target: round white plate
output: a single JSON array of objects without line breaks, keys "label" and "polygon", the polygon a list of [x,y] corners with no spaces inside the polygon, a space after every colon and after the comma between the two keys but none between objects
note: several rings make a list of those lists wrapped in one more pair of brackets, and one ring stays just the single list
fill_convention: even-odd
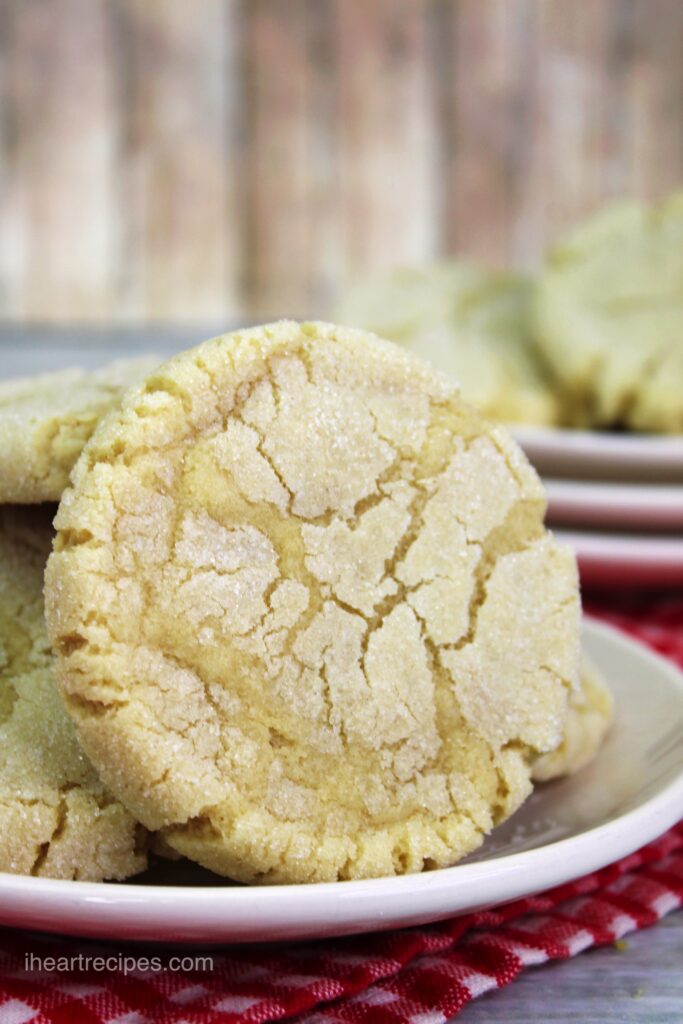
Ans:
[{"label": "round white plate", "polygon": [[637,534],[606,532],[602,533],[585,530],[552,529],[557,540],[572,547],[577,556],[582,582],[597,585],[618,586],[668,586],[683,584],[683,537],[665,537]]},{"label": "round white plate", "polygon": [[[616,698],[616,721],[597,759],[574,778],[540,786],[511,820],[495,831],[477,853],[455,867],[415,875],[354,882],[252,888],[224,885],[207,874],[204,885],[112,884],[62,881],[0,874],[0,924],[115,940],[132,939],[177,942],[245,942],[327,937],[426,923],[521,897],[581,876],[627,854],[659,835],[683,816],[683,675],[671,664],[607,626],[585,622],[584,646],[608,679]],[[164,872],[188,872],[188,866],[168,864]]]},{"label": "round white plate", "polygon": [[548,498],[548,521],[550,525],[560,524],[599,528],[613,526],[625,529],[665,530],[683,529],[683,485],[663,484],[624,484],[575,480],[559,480],[544,478],[543,482]]},{"label": "round white plate", "polygon": [[669,436],[519,426],[511,425],[511,431],[539,472],[550,477],[563,476],[580,479],[606,479],[650,482],[654,480],[683,481],[683,435]]}]

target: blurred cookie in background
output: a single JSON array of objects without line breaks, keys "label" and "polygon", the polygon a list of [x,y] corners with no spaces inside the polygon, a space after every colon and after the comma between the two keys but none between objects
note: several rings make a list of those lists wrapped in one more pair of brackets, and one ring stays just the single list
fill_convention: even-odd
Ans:
[{"label": "blurred cookie in background", "polygon": [[535,305],[535,330],[538,347],[557,383],[570,425],[666,433],[683,433],[683,190],[653,208],[632,200],[611,204],[553,246],[539,279]]},{"label": "blurred cookie in background", "polygon": [[555,425],[559,420],[559,406],[535,352],[530,327],[533,297],[533,283],[520,275],[486,270],[465,264],[448,262],[417,268],[403,268],[366,278],[349,287],[334,311],[335,321],[372,331],[404,346],[459,382],[464,396],[491,418],[512,423]]}]

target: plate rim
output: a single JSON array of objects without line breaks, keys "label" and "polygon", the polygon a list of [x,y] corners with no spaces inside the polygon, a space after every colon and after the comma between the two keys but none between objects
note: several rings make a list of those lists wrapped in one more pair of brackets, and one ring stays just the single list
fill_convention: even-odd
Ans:
[{"label": "plate rim", "polygon": [[642,482],[554,477],[544,473],[542,479],[543,485],[551,502],[553,489],[559,497],[554,500],[576,500],[573,496],[573,492],[583,500],[612,501],[617,500],[625,506],[631,500],[635,505],[639,501],[652,502],[661,501],[662,497],[668,502],[679,503],[683,509],[683,482]]},{"label": "plate rim", "polygon": [[542,480],[547,500],[547,520],[553,526],[591,530],[608,529],[618,531],[640,530],[656,536],[655,531],[664,531],[671,536],[683,525],[683,482],[668,482],[644,483],[554,477],[544,474]]},{"label": "plate rim", "polygon": [[520,444],[560,444],[568,454],[585,454],[588,458],[603,459],[609,449],[610,454],[621,453],[627,455],[634,452],[650,457],[653,449],[665,452],[665,456],[678,455],[675,463],[683,466],[683,456],[681,452],[683,433],[675,434],[647,433],[643,432],[598,430],[516,423],[505,423],[506,427]]},{"label": "plate rim", "polygon": [[[248,910],[254,927],[290,920],[282,915],[296,900],[298,933],[296,926],[290,933],[313,938],[304,928],[324,903],[328,920],[343,925],[336,934],[401,927],[393,918],[383,922],[379,917],[371,928],[348,928],[343,910],[354,899],[391,897],[395,900],[415,900],[430,893],[433,899],[451,887],[456,876],[460,891],[472,880],[492,890],[484,905],[492,906],[559,885],[600,869],[650,842],[680,820],[683,810],[683,768],[662,789],[635,808],[582,832],[534,848],[429,872],[344,882],[264,886],[180,886],[62,880],[0,873],[0,908],[6,897],[24,897],[31,902],[49,897],[63,913],[92,913],[106,904],[116,915],[145,908],[155,920],[194,907],[205,916],[208,931],[216,927],[230,910]],[[587,635],[592,633],[631,648],[678,687],[683,701],[683,671],[670,659],[665,658],[616,627],[585,614],[583,627]],[[84,916],[61,933],[87,936],[94,919]],[[247,935],[238,939],[183,937],[185,943],[268,941]],[[472,912],[474,907],[444,911],[442,918]],[[540,866],[537,885],[530,885],[528,880]],[[127,929],[119,938],[130,940],[136,936]],[[439,916],[428,910],[425,919],[436,920]],[[58,930],[41,925],[42,930]],[[0,922],[6,917],[0,909]]]},{"label": "plate rim", "polygon": [[614,480],[636,482],[660,480],[679,483],[683,481],[683,434],[655,434],[577,429],[524,424],[507,424],[507,429],[539,471],[553,475],[592,478],[606,476]]},{"label": "plate rim", "polygon": [[579,562],[583,559],[599,560],[604,563],[615,563],[641,566],[645,568],[683,568],[683,541],[674,536],[658,536],[654,534],[629,532],[609,528],[602,530],[582,527],[577,524],[571,526],[558,526],[551,524],[549,528],[558,542],[573,549]]}]

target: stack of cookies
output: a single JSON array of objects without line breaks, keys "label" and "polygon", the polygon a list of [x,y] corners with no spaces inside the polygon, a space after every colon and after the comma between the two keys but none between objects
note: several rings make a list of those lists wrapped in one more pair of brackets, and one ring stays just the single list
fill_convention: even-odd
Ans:
[{"label": "stack of cookies", "polygon": [[327,324],[282,322],[213,339],[156,367],[133,367],[138,382],[127,388],[119,371],[76,377],[61,389],[47,381],[8,383],[0,388],[0,499],[0,546],[0,870],[69,878],[118,880],[143,870],[150,846],[187,856],[221,875],[244,882],[313,882],[388,875],[450,865],[477,847],[488,832],[520,806],[537,780],[575,769],[594,753],[609,720],[609,697],[591,674],[579,685],[579,595],[574,559],[544,528],[545,499],[538,478],[510,437],[463,401],[455,384],[377,337]]},{"label": "stack of cookies", "polygon": [[125,878],[142,870],[147,862],[147,832],[104,786],[77,741],[75,728],[55,685],[54,660],[47,636],[43,602],[43,574],[52,543],[55,506],[68,482],[69,472],[98,421],[119,402],[124,391],[151,371],[159,360],[146,359],[112,365],[99,372],[70,371],[0,383],[0,871],[81,879]]}]

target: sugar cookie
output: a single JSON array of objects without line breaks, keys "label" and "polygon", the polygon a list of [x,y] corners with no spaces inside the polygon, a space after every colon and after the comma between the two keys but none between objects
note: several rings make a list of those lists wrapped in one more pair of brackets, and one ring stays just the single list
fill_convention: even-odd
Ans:
[{"label": "sugar cookie", "polygon": [[144,869],[146,862],[146,834],[123,806],[106,791],[77,743],[74,726],[65,710],[55,684],[52,658],[45,630],[42,593],[43,573],[52,538],[50,514],[43,509],[27,509],[8,506],[0,508],[0,871],[55,877],[95,880],[125,878]]},{"label": "sugar cookie", "polygon": [[679,192],[657,207],[649,208],[635,201],[612,204],[554,246],[539,280],[536,304],[536,340],[564,395],[563,404],[571,424],[578,426],[623,427],[635,430],[669,433],[683,433],[683,192]]},{"label": "sugar cookie", "polygon": [[155,356],[115,362],[95,372],[73,369],[32,377],[0,381],[0,503],[34,503],[58,500],[67,484],[69,473],[98,420],[116,404],[127,387],[138,382],[160,362]]},{"label": "sugar cookie", "polygon": [[589,763],[599,751],[613,719],[614,701],[610,690],[595,665],[584,655],[581,662],[579,688],[570,694],[568,715],[566,721],[563,741],[556,750],[541,756],[533,766],[532,777],[534,781],[543,782],[562,776],[574,774]]},{"label": "sugar cookie", "polygon": [[56,518],[58,533],[46,576],[47,613],[61,687],[84,747],[109,787],[149,829],[159,829],[170,846],[213,870],[243,881],[302,882],[386,875],[451,864],[474,847],[529,794],[531,762],[562,740],[569,692],[578,677],[579,602],[574,558],[543,529],[544,495],[537,476],[505,431],[482,420],[449,381],[377,337],[327,324],[282,322],[216,338],[167,362],[100,424],[76,466]]}]

